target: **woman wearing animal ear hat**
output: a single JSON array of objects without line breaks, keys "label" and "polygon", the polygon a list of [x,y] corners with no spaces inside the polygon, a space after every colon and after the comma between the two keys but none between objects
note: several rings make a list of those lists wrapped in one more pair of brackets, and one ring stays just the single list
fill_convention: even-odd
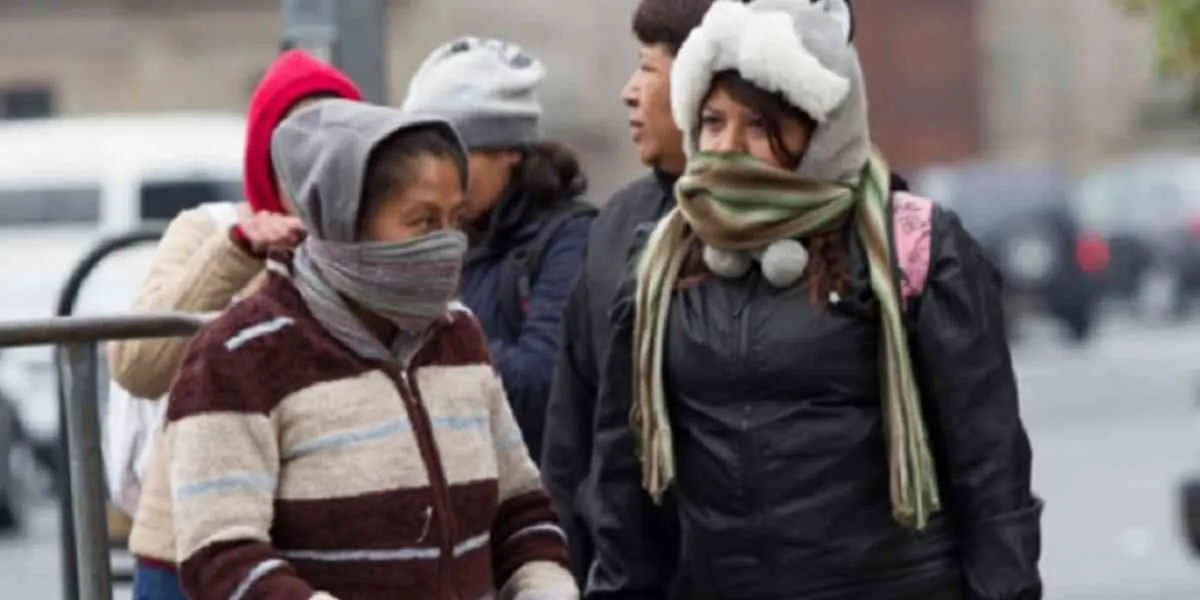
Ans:
[{"label": "woman wearing animal ear hat", "polygon": [[[586,596],[593,599],[670,597],[733,600],[1019,600],[1040,598],[1040,502],[1030,490],[1031,449],[1018,412],[1017,394],[993,271],[954,213],[893,190],[885,159],[870,145],[865,91],[857,56],[838,20],[802,0],[758,0],[748,4],[718,0],[683,46],[673,65],[671,101],[690,158],[676,189],[678,207],[660,221],[638,257],[635,275],[615,301],[613,337],[599,397],[593,475],[597,483],[596,554]],[[648,533],[655,503],[675,507],[681,539],[670,545]],[[923,209],[926,218],[898,219],[896,212]],[[915,228],[898,235],[894,223]]]}]

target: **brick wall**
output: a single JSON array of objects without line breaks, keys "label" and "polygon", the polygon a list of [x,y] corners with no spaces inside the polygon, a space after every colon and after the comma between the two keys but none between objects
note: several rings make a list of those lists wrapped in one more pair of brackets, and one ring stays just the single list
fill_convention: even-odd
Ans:
[{"label": "brick wall", "polygon": [[873,137],[896,170],[910,170],[930,163],[951,161],[978,155],[982,151],[977,16],[976,0],[855,0],[854,4],[858,26],[856,39],[866,75]]}]

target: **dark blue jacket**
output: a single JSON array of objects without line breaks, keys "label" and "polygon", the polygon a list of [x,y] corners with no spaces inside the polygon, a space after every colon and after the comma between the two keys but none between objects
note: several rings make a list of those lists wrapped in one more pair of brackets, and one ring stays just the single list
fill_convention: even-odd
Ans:
[{"label": "dark blue jacket", "polygon": [[492,213],[486,235],[468,252],[460,286],[460,299],[475,313],[488,337],[493,360],[502,378],[506,393],[531,455],[536,461],[540,456],[547,403],[559,344],[561,319],[573,281],[581,270],[592,214],[581,214],[562,223],[547,244],[540,261],[540,272],[534,273],[528,308],[523,325],[515,331],[503,317],[499,302],[501,265],[509,253],[529,243],[537,233],[545,208],[533,205],[521,195],[509,195]]}]

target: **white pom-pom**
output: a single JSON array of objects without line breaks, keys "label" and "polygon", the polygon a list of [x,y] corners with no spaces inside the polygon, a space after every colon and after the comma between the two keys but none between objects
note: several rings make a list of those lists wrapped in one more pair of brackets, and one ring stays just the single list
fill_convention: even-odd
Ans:
[{"label": "white pom-pom", "polygon": [[779,288],[786,288],[795,284],[801,277],[809,262],[808,252],[800,242],[794,239],[785,239],[772,242],[761,255],[761,269],[764,276],[771,284]]},{"label": "white pom-pom", "polygon": [[702,256],[705,265],[717,276],[725,278],[738,278],[747,273],[751,266],[752,261],[746,253],[742,252],[722,250],[705,245],[703,249]]}]

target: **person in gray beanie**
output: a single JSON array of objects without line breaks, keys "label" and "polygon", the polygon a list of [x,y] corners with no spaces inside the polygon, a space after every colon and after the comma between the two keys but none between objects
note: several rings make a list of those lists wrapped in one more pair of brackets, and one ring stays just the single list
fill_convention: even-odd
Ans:
[{"label": "person in gray beanie", "polygon": [[564,145],[542,139],[539,126],[543,110],[537,94],[547,74],[542,62],[519,46],[496,38],[462,37],[433,50],[412,78],[401,109],[414,113],[428,113],[452,122],[469,150],[469,186],[462,224],[470,241],[460,288],[460,298],[481,321],[511,404],[532,456],[539,457],[547,402],[560,335],[560,323],[570,286],[581,266],[594,209],[580,199],[588,183],[577,156]]}]

